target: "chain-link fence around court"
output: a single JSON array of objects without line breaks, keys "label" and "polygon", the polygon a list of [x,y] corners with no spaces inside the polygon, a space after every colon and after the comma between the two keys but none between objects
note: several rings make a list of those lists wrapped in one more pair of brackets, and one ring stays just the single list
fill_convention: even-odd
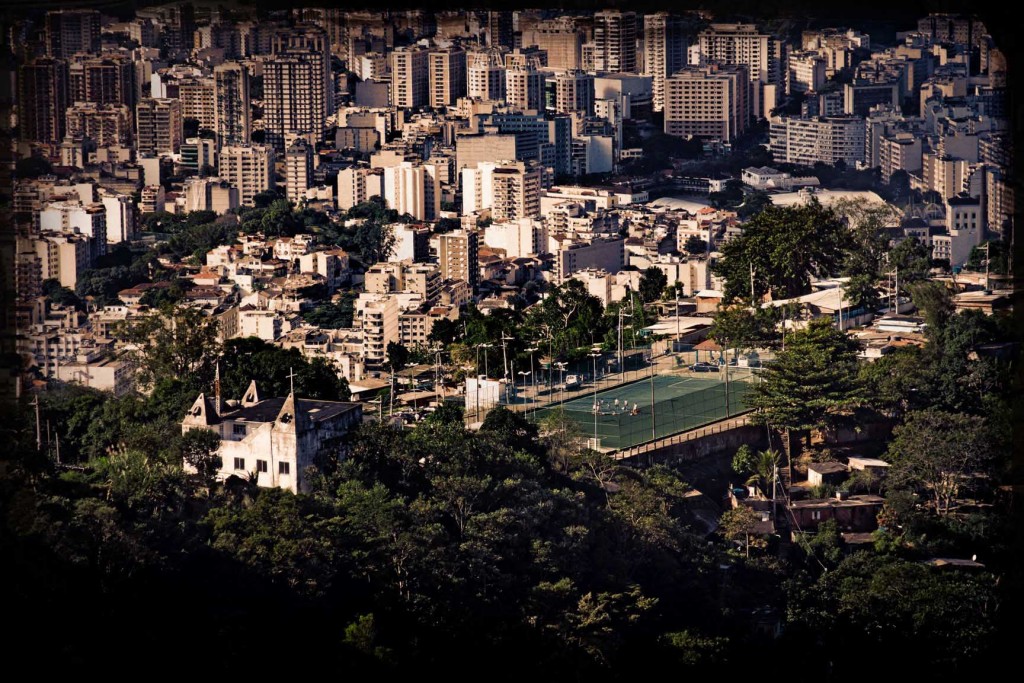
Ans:
[{"label": "chain-link fence around court", "polygon": [[589,439],[596,435],[600,449],[622,449],[721,420],[746,411],[745,398],[753,382],[757,381],[756,371],[749,368],[730,368],[727,383],[724,368],[712,373],[714,377],[678,374],[660,374],[607,390],[576,397],[561,404],[536,411],[532,416],[540,422],[560,407],[564,409],[566,417],[578,423],[581,435]]}]

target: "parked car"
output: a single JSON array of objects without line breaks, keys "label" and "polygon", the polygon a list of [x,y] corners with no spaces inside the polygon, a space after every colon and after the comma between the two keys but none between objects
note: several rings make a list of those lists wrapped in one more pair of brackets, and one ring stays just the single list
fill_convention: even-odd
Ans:
[{"label": "parked car", "polygon": [[711,363],[705,362],[697,362],[690,366],[690,370],[693,372],[716,372],[718,368],[717,366]]},{"label": "parked car", "polygon": [[566,376],[565,383],[565,389],[570,390],[578,388],[581,384],[581,378],[579,375],[571,374]]}]

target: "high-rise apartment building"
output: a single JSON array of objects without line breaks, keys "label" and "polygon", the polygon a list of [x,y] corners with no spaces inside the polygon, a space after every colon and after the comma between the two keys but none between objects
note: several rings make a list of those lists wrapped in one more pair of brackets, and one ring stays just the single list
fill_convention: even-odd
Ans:
[{"label": "high-rise apartment building", "polygon": [[403,162],[395,166],[388,167],[383,170],[382,193],[389,207],[403,214],[407,213],[418,220],[436,220],[440,211],[440,188],[439,181],[433,167],[407,162]]},{"label": "high-rise apartment building", "polygon": [[554,70],[571,70],[581,68],[581,52],[584,39],[584,34],[572,18],[564,17],[558,19],[537,22],[532,29],[524,29],[521,42],[525,46],[535,45],[547,54],[547,67]]},{"label": "high-rise apartment building", "polygon": [[214,68],[214,78],[215,118],[217,142],[219,146],[249,144],[251,132],[251,108],[249,74],[247,67],[239,63],[225,63]]},{"label": "high-rise apartment building", "polygon": [[320,28],[306,25],[280,31],[273,38],[273,56],[264,62],[264,128],[266,132],[266,143],[283,152],[287,139],[295,135],[308,136],[317,141],[323,140],[325,130],[325,119],[334,112],[333,101],[334,88],[331,78],[329,43],[325,32]]},{"label": "high-rise apartment building", "polygon": [[339,210],[347,210],[360,203],[367,201],[373,197],[378,197],[382,195],[382,189],[381,185],[382,177],[381,171],[367,168],[351,167],[339,171],[337,178],[337,201]]},{"label": "high-rise apartment building", "polygon": [[510,49],[514,47],[513,42],[514,37],[513,26],[513,13],[510,11],[490,11],[488,14],[488,44],[493,47],[505,47]]},{"label": "high-rise apartment building", "polygon": [[164,98],[148,98],[140,101],[136,107],[136,146],[139,153],[158,156],[163,155],[169,156],[178,152],[183,138],[183,125],[180,101],[176,99]]},{"label": "high-rise apartment building", "polygon": [[216,140],[204,138],[186,138],[180,148],[180,165],[184,175],[197,175],[204,176],[216,174]]},{"label": "high-rise apartment building", "polygon": [[399,107],[419,107],[429,103],[428,50],[416,47],[398,48],[391,53],[392,65],[392,89],[391,96],[393,105]]},{"label": "high-rise apartment building", "polygon": [[43,143],[58,144],[63,140],[66,131],[67,87],[67,64],[62,60],[50,58],[38,58],[19,67],[17,108],[20,136],[23,140]]},{"label": "high-rise apartment building", "polygon": [[198,78],[182,81],[179,85],[179,95],[183,119],[198,120],[199,128],[214,131],[216,127],[215,82],[213,78]]},{"label": "high-rise apartment building", "polygon": [[134,82],[134,68],[131,60],[126,57],[117,56],[91,57],[83,56],[70,62],[68,74],[69,94],[69,102],[94,102],[98,104],[123,104],[132,108],[136,100],[136,90]]},{"label": "high-rise apartment building", "polygon": [[776,162],[811,166],[819,162],[832,165],[841,160],[851,167],[865,159],[866,147],[866,129],[863,119],[856,117],[820,117],[814,118],[776,117],[770,121],[770,149]]},{"label": "high-rise apartment building", "polygon": [[755,24],[734,24],[714,23],[699,34],[699,50],[702,64],[716,62],[732,65],[744,65],[748,68],[749,78],[754,84],[752,109],[757,116],[765,116],[774,105],[775,98],[765,89],[771,85],[777,91],[785,86],[786,70],[786,50],[784,42],[759,31]]},{"label": "high-rise apartment building", "polygon": [[39,226],[41,231],[83,235],[89,238],[90,257],[94,259],[107,253],[107,237],[106,210],[103,205],[95,203],[84,205],[77,201],[59,201],[50,203],[39,213]]},{"label": "high-rise apartment building", "polygon": [[463,188],[463,214],[469,215],[479,210],[490,209],[492,220],[496,222],[508,222],[530,217],[540,217],[541,168],[528,165],[523,162],[480,163],[476,168],[466,168],[462,170]]},{"label": "high-rise apartment building", "polygon": [[467,282],[472,290],[476,290],[479,280],[479,270],[478,255],[479,235],[476,230],[460,230],[438,235],[438,260],[443,279],[462,280]]},{"label": "high-rise apartment building", "polygon": [[47,55],[51,57],[67,59],[78,53],[98,53],[101,48],[100,12],[96,10],[69,10],[51,11],[46,14],[45,31]]},{"label": "high-rise apartment building", "polygon": [[508,105],[518,110],[526,110],[543,111],[545,107],[544,96],[545,73],[532,68],[527,67],[523,68],[507,68],[505,74],[506,81],[505,92],[505,100]]},{"label": "high-rise apartment building", "polygon": [[782,86],[784,80],[785,49],[783,42],[759,31],[755,24],[734,24],[714,23],[699,34],[699,50],[704,61],[746,65],[749,70],[750,79]]},{"label": "high-rise apartment building", "polygon": [[92,263],[89,238],[84,235],[49,232],[34,241],[35,250],[40,262],[42,280],[57,279],[62,286],[74,289],[79,275],[90,267]]},{"label": "high-rise apartment building", "polygon": [[289,201],[298,202],[304,198],[306,190],[312,185],[313,177],[313,147],[302,139],[296,139],[287,149],[285,153],[285,170],[286,196]]},{"label": "high-rise apartment building", "polygon": [[636,73],[637,69],[637,52],[636,48],[637,32],[637,21],[635,13],[616,10],[608,10],[595,13],[594,18],[594,70],[613,73],[626,72]]},{"label": "high-rise apartment building", "polygon": [[644,74],[652,77],[652,103],[654,112],[664,110],[665,92],[665,80],[687,65],[687,52],[688,44],[682,18],[664,12],[644,16]]},{"label": "high-rise apartment building", "polygon": [[554,104],[554,111],[558,113],[568,113],[579,112],[588,116],[593,114],[594,98],[594,75],[577,70],[557,73],[554,77],[554,87],[555,91]]},{"label": "high-rise apartment building", "polygon": [[682,137],[693,136],[726,142],[730,142],[747,130],[751,116],[751,108],[748,96],[750,90],[746,67],[741,65],[731,66],[712,65],[705,67],[687,67],[665,80],[664,133]]},{"label": "high-rise apartment building", "polygon": [[476,52],[467,53],[467,95],[472,98],[488,101],[503,101],[505,97],[505,70],[499,52],[492,50]]},{"label": "high-rise apartment building", "polygon": [[78,102],[67,109],[66,118],[67,134],[73,137],[85,136],[101,147],[109,145],[127,145],[131,143],[132,137],[131,111],[125,105],[115,104],[99,105],[93,102]]},{"label": "high-rise apartment building", "polygon": [[274,186],[274,149],[267,145],[254,145],[250,146],[226,146],[221,149],[219,161],[219,176],[239,190],[239,203],[244,206],[252,206],[255,195],[268,190]]},{"label": "high-rise apartment building", "polygon": [[134,237],[136,229],[136,206],[131,196],[119,194],[105,194],[100,197],[106,216],[106,238],[109,245],[128,241]]},{"label": "high-rise apartment building", "polygon": [[803,51],[789,54],[787,62],[787,86],[789,94],[800,93],[805,93],[809,91],[818,92],[826,82],[826,73],[827,69],[826,59],[815,51]]},{"label": "high-rise apartment building", "polygon": [[429,52],[428,63],[429,106],[437,108],[455,105],[458,99],[466,95],[466,52],[456,46],[444,49],[434,49]]},{"label": "high-rise apartment building", "polygon": [[387,359],[387,347],[389,343],[400,341],[398,318],[399,314],[398,298],[392,295],[373,292],[362,292],[356,300],[354,306],[354,318],[361,330],[363,338],[363,358],[367,364],[382,365]]}]

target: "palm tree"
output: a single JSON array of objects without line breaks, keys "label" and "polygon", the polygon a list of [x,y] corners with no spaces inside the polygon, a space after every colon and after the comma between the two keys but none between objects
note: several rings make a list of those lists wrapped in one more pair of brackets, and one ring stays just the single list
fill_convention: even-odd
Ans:
[{"label": "palm tree", "polygon": [[780,456],[778,452],[772,449],[758,452],[754,467],[754,472],[745,484],[750,485],[758,485],[767,498],[769,493],[771,484],[775,481],[777,468],[780,460]]}]

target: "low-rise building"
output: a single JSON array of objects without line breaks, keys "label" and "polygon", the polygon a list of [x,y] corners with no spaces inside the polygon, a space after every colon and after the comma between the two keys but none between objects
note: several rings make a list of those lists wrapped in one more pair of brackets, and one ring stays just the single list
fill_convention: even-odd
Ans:
[{"label": "low-rise building", "polygon": [[[302,399],[291,393],[286,397],[262,398],[254,380],[239,402],[224,402],[218,394],[208,397],[204,394],[199,395],[182,422],[182,434],[194,429],[206,429],[218,435],[221,441],[216,455],[221,459],[216,478],[224,480],[232,476],[245,477],[255,474],[258,486],[282,488],[296,493],[309,491],[309,483],[304,473],[320,457],[340,458],[344,452],[343,439],[362,422],[362,406],[357,403]],[[194,470],[188,462],[185,468]]]}]

